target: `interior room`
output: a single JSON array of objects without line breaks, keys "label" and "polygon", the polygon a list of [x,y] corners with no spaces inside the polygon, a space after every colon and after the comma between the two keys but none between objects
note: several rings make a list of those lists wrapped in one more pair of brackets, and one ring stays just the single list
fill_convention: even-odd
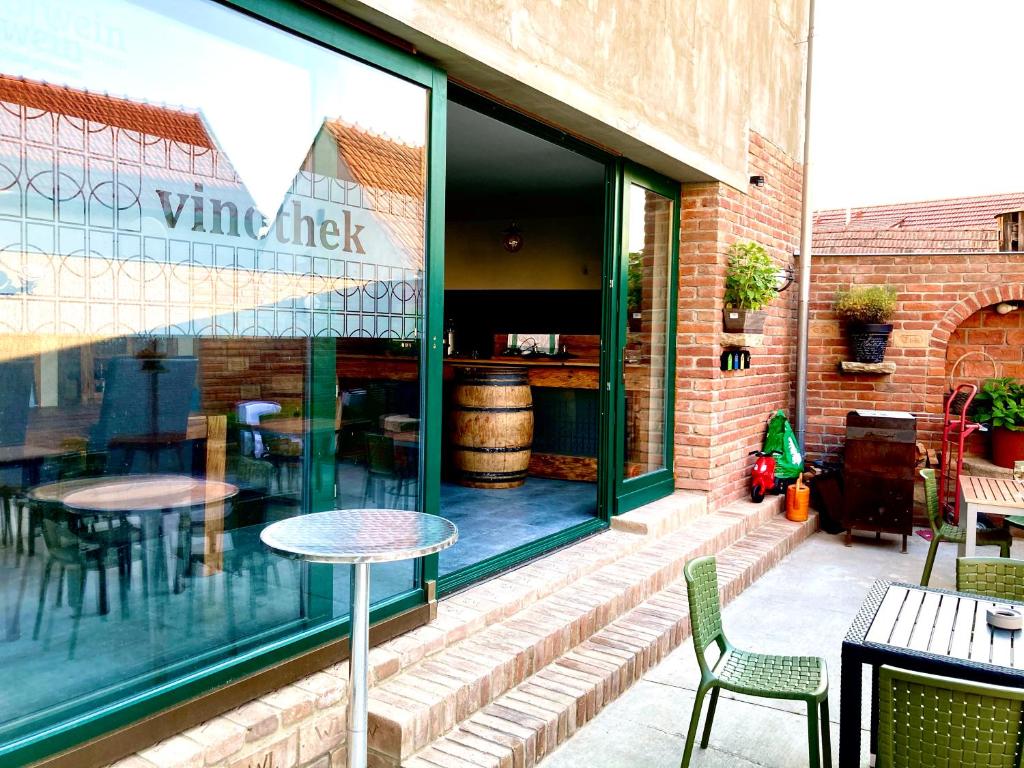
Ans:
[{"label": "interior room", "polygon": [[509,114],[457,95],[448,110],[445,281],[445,433],[440,513],[459,525],[460,542],[440,555],[439,573],[444,576],[589,521],[597,515],[597,469],[599,418],[598,382],[602,300],[601,283],[605,233],[604,202],[605,165],[510,123]]}]

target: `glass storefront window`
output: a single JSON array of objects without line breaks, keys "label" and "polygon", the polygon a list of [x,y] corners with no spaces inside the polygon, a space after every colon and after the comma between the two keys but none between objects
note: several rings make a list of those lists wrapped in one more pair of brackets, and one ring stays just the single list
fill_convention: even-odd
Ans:
[{"label": "glass storefront window", "polygon": [[672,254],[672,229],[673,201],[637,184],[630,184],[628,193],[630,197],[629,247],[627,271],[627,319],[625,345],[623,356],[626,403],[625,416],[625,451],[622,475],[626,478],[633,478],[665,468],[665,436],[666,372],[669,363],[666,353],[670,314]]},{"label": "glass storefront window", "polygon": [[[152,689],[214,664],[343,618],[348,612],[347,569],[309,568],[273,556],[259,543],[259,531],[274,520],[329,508],[421,506],[421,358],[429,90],[205,0],[169,2],[85,0],[71,8],[60,2],[5,5],[0,22],[10,31],[0,52],[0,658],[5,694],[0,700],[0,745]],[[417,564],[400,563],[375,570],[373,599],[384,600],[417,588]]]}]

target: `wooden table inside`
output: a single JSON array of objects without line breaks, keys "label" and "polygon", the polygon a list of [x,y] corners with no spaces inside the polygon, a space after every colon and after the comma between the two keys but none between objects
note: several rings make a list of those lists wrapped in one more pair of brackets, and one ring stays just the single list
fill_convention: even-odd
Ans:
[{"label": "wooden table inside", "polygon": [[976,535],[978,514],[983,513],[999,515],[1007,515],[1017,511],[1024,511],[1024,482],[997,478],[960,475],[960,517],[959,524],[966,534],[965,541],[960,544],[960,556],[973,557],[976,551]]}]

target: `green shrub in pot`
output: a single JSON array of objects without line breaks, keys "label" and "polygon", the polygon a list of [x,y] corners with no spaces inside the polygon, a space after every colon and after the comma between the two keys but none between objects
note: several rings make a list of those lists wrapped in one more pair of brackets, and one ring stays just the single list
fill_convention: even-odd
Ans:
[{"label": "green shrub in pot", "polygon": [[766,314],[760,310],[776,297],[778,267],[765,248],[756,242],[734,243],[729,249],[725,285],[724,329],[728,332],[762,333]]},{"label": "green shrub in pot", "polygon": [[838,291],[835,297],[833,308],[836,313],[847,325],[847,333],[851,346],[851,351],[856,361],[863,363],[879,363],[883,361],[888,342],[892,329],[891,321],[896,311],[898,296],[896,289],[890,286],[864,286]]},{"label": "green shrub in pot", "polygon": [[987,379],[981,385],[972,403],[970,414],[971,418],[990,427],[992,435],[992,462],[999,466],[1012,469],[1016,461],[1024,461],[1024,383],[1011,377]]}]

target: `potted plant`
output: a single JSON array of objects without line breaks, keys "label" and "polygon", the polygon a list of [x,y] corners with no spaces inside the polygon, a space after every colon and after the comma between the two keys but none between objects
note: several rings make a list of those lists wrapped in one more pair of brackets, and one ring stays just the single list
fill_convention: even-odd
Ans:
[{"label": "potted plant", "polygon": [[988,425],[991,430],[992,460],[997,466],[1013,469],[1015,461],[1024,461],[1024,383],[1011,377],[985,379],[972,403],[971,416],[974,420]]},{"label": "potted plant", "polygon": [[851,351],[856,361],[862,363],[879,363],[883,361],[892,328],[890,321],[895,313],[897,302],[897,292],[892,286],[865,286],[852,288],[836,293],[834,310],[847,324],[847,333],[851,346]]},{"label": "potted plant", "polygon": [[762,333],[766,314],[760,310],[775,297],[778,268],[764,247],[754,242],[734,243],[728,251],[729,258],[725,281],[725,307],[723,311],[724,331],[738,333]]}]

